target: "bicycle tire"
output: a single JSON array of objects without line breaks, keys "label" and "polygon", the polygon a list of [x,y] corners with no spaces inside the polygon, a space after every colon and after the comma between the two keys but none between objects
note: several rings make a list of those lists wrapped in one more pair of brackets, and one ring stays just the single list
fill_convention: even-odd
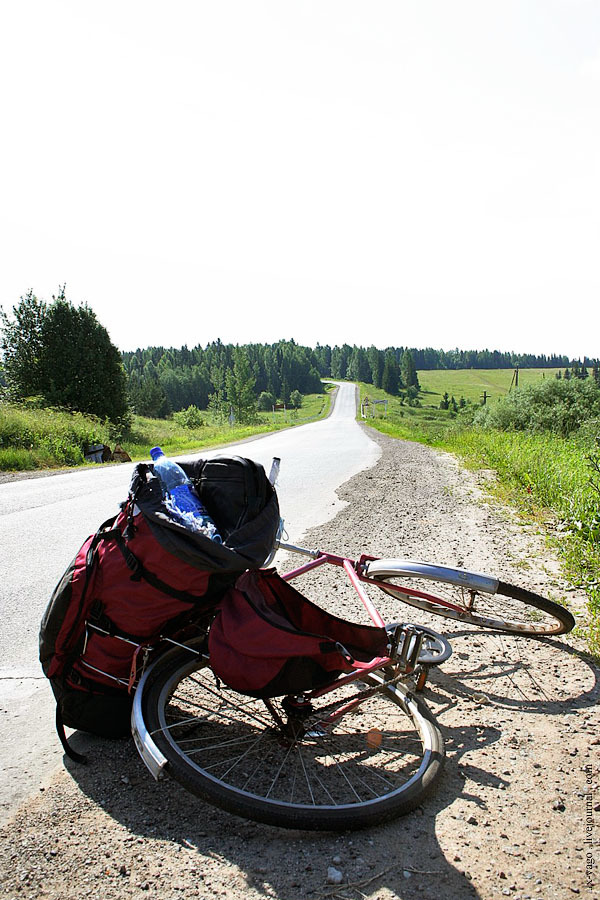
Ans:
[{"label": "bicycle tire", "polygon": [[[402,684],[384,687],[381,675],[371,675],[365,691],[371,695],[354,710],[326,729],[322,723],[334,704],[339,711],[350,693],[357,694],[356,683],[328,694],[315,703],[315,708],[297,739],[285,737],[268,714],[266,703],[234,692],[217,682],[206,657],[193,659],[188,651],[177,649],[161,656],[148,672],[140,705],[145,726],[167,761],[166,771],[189,791],[228,812],[266,824],[295,829],[341,831],[376,825],[415,809],[440,776],[445,757],[441,733],[428,707]],[[270,701],[283,717],[281,700]]]},{"label": "bicycle tire", "polygon": [[457,568],[451,568],[415,561],[388,559],[369,561],[364,574],[386,593],[421,610],[472,625],[510,633],[532,636],[545,636],[569,633],[575,625],[575,619],[568,610],[553,601],[527,590],[488,576]]}]

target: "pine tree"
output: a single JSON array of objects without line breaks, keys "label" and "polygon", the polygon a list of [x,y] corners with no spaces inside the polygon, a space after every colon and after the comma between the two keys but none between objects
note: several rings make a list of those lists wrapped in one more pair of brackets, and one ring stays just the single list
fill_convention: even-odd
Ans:
[{"label": "pine tree", "polygon": [[66,300],[64,285],[50,305],[43,303],[30,291],[13,310],[14,323],[2,312],[4,366],[9,387],[16,397],[25,397],[32,393],[39,393],[48,404],[64,407],[115,421],[127,422],[129,411],[126,389],[126,378],[119,351],[112,343],[107,331],[98,321],[93,311],[85,304],[76,307]]},{"label": "pine tree", "polygon": [[372,345],[367,351],[367,355],[371,372],[371,377],[367,381],[371,383],[376,387],[381,387],[384,366],[385,356],[384,352]]},{"label": "pine tree", "polygon": [[49,403],[112,419],[121,419],[127,415],[128,409],[125,375],[118,350],[111,342],[107,331],[97,320],[93,311],[86,304],[76,307],[66,300],[63,287],[48,309],[42,328],[41,336],[43,348],[40,356],[39,367],[43,393]]},{"label": "pine tree", "polygon": [[216,422],[221,423],[225,421],[227,412],[226,399],[226,378],[224,369],[218,365],[214,365],[211,371],[211,381],[214,387],[214,391],[209,395],[208,406],[208,410],[216,421]]},{"label": "pine tree", "polygon": [[236,422],[242,424],[256,422],[257,414],[256,398],[254,392],[256,380],[251,371],[247,354],[242,348],[236,348],[234,352],[234,360],[233,369],[226,373],[227,400],[231,407]]},{"label": "pine tree", "polygon": [[3,353],[3,365],[6,379],[10,394],[18,399],[37,394],[41,391],[39,361],[43,346],[42,341],[42,328],[47,312],[47,306],[34,295],[31,289],[12,310],[13,320],[2,310],[0,310],[0,322],[3,331],[0,346]]},{"label": "pine tree", "polygon": [[401,375],[403,383],[407,387],[413,386],[420,389],[416,368],[414,362],[413,356],[410,350],[405,350],[402,355],[401,366]]},{"label": "pine tree", "polygon": [[369,382],[372,376],[370,367],[366,351],[361,347],[354,346],[351,353],[347,373],[349,379],[361,382]]},{"label": "pine tree", "polygon": [[166,418],[171,410],[168,398],[157,377],[146,377],[130,383],[128,393],[130,402],[134,412],[141,416],[153,418]]},{"label": "pine tree", "polygon": [[398,366],[393,354],[388,352],[386,354],[382,379],[382,387],[385,392],[394,396],[398,394],[400,381],[399,376]]}]

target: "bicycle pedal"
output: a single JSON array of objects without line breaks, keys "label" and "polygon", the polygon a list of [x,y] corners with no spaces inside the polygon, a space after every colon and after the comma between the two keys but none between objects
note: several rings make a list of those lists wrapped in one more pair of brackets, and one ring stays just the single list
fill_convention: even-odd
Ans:
[{"label": "bicycle pedal", "polygon": [[394,623],[385,627],[391,637],[389,648],[390,657],[396,662],[408,671],[412,671],[417,666],[424,634],[422,630],[417,626],[407,623]]}]

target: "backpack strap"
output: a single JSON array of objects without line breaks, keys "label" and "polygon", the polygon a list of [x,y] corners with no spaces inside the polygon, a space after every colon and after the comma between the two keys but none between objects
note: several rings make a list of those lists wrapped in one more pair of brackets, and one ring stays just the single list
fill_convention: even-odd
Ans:
[{"label": "backpack strap", "polygon": [[56,711],[56,717],[55,721],[57,733],[66,755],[73,761],[84,765],[88,762],[87,757],[75,751],[69,744],[65,733],[63,720],[59,705],[57,702]]},{"label": "backpack strap", "polygon": [[113,529],[102,536],[114,539],[122,554],[126,564],[132,572],[132,580],[137,581],[142,579],[159,591],[180,601],[192,604],[196,604],[200,598],[185,591],[179,590],[164,582],[146,568],[129,548],[119,529]]},{"label": "backpack strap", "polygon": [[129,490],[129,501],[133,503],[142,486],[146,485],[149,473],[151,473],[153,469],[150,465],[144,463],[140,463],[135,466]]},{"label": "backpack strap", "polygon": [[[86,571],[84,584],[80,601],[80,608],[82,607],[96,559],[96,548],[100,540],[104,539],[113,529],[118,516],[113,516],[102,523],[95,534],[91,542],[86,555]],[[87,764],[87,757],[76,752],[70,745],[66,736],[64,728],[64,724],[59,703],[57,701],[55,723],[56,731],[64,750],[65,754],[72,760],[81,764]],[[69,638],[72,633],[76,623],[76,619],[71,630]]]},{"label": "backpack strap", "polygon": [[[84,603],[87,591],[97,557],[96,550],[98,543],[107,536],[112,533],[113,527],[117,519],[117,515],[108,519],[102,524],[94,535],[86,554],[86,563],[85,578],[79,603],[79,608],[78,613],[74,620],[70,630],[66,638],[66,644],[68,645],[76,629]],[[70,661],[77,655],[75,652]]]},{"label": "backpack strap", "polygon": [[[88,625],[93,630],[110,637],[115,637],[151,650],[148,636],[142,636],[134,634],[116,626],[106,613],[103,605],[100,601],[96,601],[91,608],[88,620]],[[161,637],[174,633],[193,621],[194,611],[184,610],[178,615],[169,620],[162,628]]]}]

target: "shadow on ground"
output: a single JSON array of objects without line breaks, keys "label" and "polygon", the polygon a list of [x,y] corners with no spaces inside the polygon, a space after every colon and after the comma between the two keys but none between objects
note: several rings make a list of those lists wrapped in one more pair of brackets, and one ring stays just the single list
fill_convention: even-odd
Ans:
[{"label": "shadow on ground", "polygon": [[[250,890],[290,899],[331,895],[357,898],[387,888],[394,897],[411,898],[471,898],[479,897],[465,872],[448,860],[436,837],[436,815],[462,791],[463,781],[453,764],[449,764],[435,792],[411,814],[379,827],[339,834],[284,830],[235,818],[195,797],[167,778],[156,784],[144,767],[130,740],[114,743],[77,735],[73,744],[92,758],[89,766],[80,766],[66,759],[66,767],[82,792],[131,834],[143,839],[143,852],[149,870],[155,857],[165,853],[165,841],[173,845],[169,853],[184,853],[188,858],[188,874],[203,872],[209,882],[221,878],[208,863],[219,861],[220,868],[232,867],[231,877],[246,894]],[[482,731],[467,726],[450,735],[450,742],[465,749],[484,740],[492,744],[498,737],[494,729]],[[342,873],[343,881],[337,888],[327,882],[328,869],[332,866]],[[481,773],[481,778],[495,781],[492,773]]]}]

